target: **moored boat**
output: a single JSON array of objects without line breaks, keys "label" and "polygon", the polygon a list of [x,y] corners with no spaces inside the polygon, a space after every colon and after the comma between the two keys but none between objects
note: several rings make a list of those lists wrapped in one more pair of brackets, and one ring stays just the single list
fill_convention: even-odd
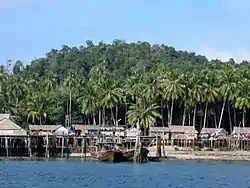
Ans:
[{"label": "moored boat", "polygon": [[[135,149],[130,149],[128,150],[123,150],[122,153],[125,159],[125,161],[133,161]],[[145,148],[142,148],[141,154],[142,160],[142,161],[146,161],[147,160],[147,156],[149,152],[149,150]]]},{"label": "moored boat", "polygon": [[102,151],[97,154],[97,158],[99,161],[106,162],[120,162],[124,161],[124,159],[123,155],[121,151],[107,150],[106,151]]},{"label": "moored boat", "polygon": [[134,153],[135,150],[134,149],[130,149],[128,150],[123,150],[122,153],[124,157],[125,161],[133,161]]},{"label": "moored boat", "polygon": [[98,160],[98,161],[107,162],[120,162],[124,161],[124,159],[123,155],[121,151],[117,151],[112,149],[106,149],[102,148],[101,150],[98,150],[98,147],[94,147],[96,148],[92,148],[92,150],[90,152],[92,158]]}]

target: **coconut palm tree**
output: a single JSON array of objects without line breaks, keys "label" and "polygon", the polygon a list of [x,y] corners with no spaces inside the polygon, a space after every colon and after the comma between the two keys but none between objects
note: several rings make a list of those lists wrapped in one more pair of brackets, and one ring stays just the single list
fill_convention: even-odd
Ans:
[{"label": "coconut palm tree", "polygon": [[242,123],[243,127],[245,127],[246,119],[246,112],[250,107],[250,80],[246,78],[241,78],[238,84],[237,90],[236,97],[235,107],[243,111],[242,116]]},{"label": "coconut palm tree", "polygon": [[171,70],[168,75],[163,75],[160,82],[161,82],[163,90],[164,97],[167,101],[171,101],[171,105],[170,118],[168,125],[172,125],[173,114],[173,110],[174,102],[182,97],[184,93],[184,86],[178,73],[177,74],[177,70]]},{"label": "coconut palm tree", "polygon": [[193,123],[192,123],[195,128],[196,119],[197,103],[201,103],[199,102],[203,101],[203,86],[204,76],[202,72],[200,71],[195,71],[194,73],[193,71],[190,81],[190,85],[191,85],[189,89],[188,90],[188,94],[190,98],[191,102],[192,100],[191,105],[192,103],[194,108],[193,111]]},{"label": "coconut palm tree", "polygon": [[205,73],[205,82],[203,84],[203,102],[205,102],[205,111],[203,124],[203,128],[205,128],[207,116],[208,106],[209,103],[214,103],[217,96],[218,96],[218,92],[216,86],[215,87],[216,81],[216,74],[214,72],[208,71],[209,72]]},{"label": "coconut palm tree", "polygon": [[71,71],[69,71],[68,75],[64,82],[64,86],[66,86],[69,90],[69,124],[71,127],[72,119],[72,89],[74,88],[75,84],[75,74]]},{"label": "coconut palm tree", "polygon": [[228,106],[229,120],[230,126],[230,130],[232,133],[232,124],[230,110],[229,102],[233,99],[236,87],[237,77],[236,70],[234,67],[230,66],[228,67],[227,67],[221,71],[220,72],[220,79],[219,77],[221,87],[220,88],[220,93],[222,97],[223,101],[223,103],[221,111],[219,123],[218,127],[220,128],[221,126],[224,110],[226,102],[227,102]]},{"label": "coconut palm tree", "polygon": [[82,96],[77,100],[80,102],[81,106],[81,112],[86,115],[92,115],[93,120],[93,124],[96,125],[96,123],[95,116],[98,110],[99,106],[99,102],[97,97],[96,96],[96,91],[92,84],[88,83],[85,87],[82,92]]},{"label": "coconut palm tree", "polygon": [[[100,89],[99,87],[100,95],[100,105],[105,109],[109,109],[110,111],[112,120],[114,125],[117,125],[117,117],[114,116],[113,109],[115,106],[117,110],[117,105],[119,105],[122,99],[122,89],[119,87],[118,82],[119,81],[107,77],[104,82],[104,84],[103,82]],[[117,112],[116,113],[117,115]]]},{"label": "coconut palm tree", "polygon": [[137,103],[130,106],[128,112],[127,111],[128,122],[130,125],[135,126],[138,121],[141,126],[143,126],[144,130],[144,135],[146,135],[146,129],[149,127],[154,125],[156,121],[156,118],[162,118],[162,117],[157,110],[160,107],[155,104],[145,105],[145,103],[141,102],[137,102]]}]

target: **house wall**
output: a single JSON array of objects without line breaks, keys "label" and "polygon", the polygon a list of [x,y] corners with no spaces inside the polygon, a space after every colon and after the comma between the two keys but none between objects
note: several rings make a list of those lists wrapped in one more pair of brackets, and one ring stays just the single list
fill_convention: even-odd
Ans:
[{"label": "house wall", "polygon": [[56,130],[55,131],[55,135],[67,135],[68,134],[68,130],[66,128],[62,127],[61,127]]},{"label": "house wall", "polygon": [[163,136],[163,132],[161,131],[150,131],[150,136],[157,136],[155,135],[162,137],[160,138],[169,139],[169,135],[170,137],[169,132],[164,132],[164,138]]},{"label": "house wall", "polygon": [[197,139],[197,134],[193,133],[184,133],[186,134],[182,133],[173,133],[172,131],[171,136],[172,141],[174,139],[187,139],[192,140],[193,139]]}]

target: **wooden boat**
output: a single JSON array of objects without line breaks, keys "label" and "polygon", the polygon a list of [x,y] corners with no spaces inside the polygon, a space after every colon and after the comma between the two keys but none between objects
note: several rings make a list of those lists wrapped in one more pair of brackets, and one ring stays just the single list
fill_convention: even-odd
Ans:
[{"label": "wooden boat", "polygon": [[107,150],[108,151],[103,151],[99,152],[97,158],[99,161],[108,162],[120,162],[124,161],[124,159],[123,155],[121,151]]},{"label": "wooden boat", "polygon": [[90,151],[91,156],[94,160],[95,159],[99,161],[106,162],[121,162],[125,160],[121,151],[109,150],[103,149],[99,151],[98,152],[97,148],[94,150]]},{"label": "wooden boat", "polygon": [[[135,149],[130,149],[128,150],[123,150],[122,153],[125,159],[125,161],[133,161]],[[142,156],[142,161],[146,161],[147,160],[147,156],[149,152],[149,150],[145,148],[142,148],[141,154]]]},{"label": "wooden boat", "polygon": [[125,159],[125,161],[133,161],[134,153],[135,150],[133,149],[129,149],[131,150],[123,150],[122,153]]}]

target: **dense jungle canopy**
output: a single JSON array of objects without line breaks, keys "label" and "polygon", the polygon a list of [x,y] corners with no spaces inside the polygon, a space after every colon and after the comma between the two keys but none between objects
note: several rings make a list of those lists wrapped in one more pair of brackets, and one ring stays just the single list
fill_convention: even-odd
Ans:
[{"label": "dense jungle canopy", "polygon": [[64,46],[59,50],[53,49],[43,58],[36,59],[26,66],[20,61],[15,61],[12,72],[8,72],[6,65],[0,67],[0,113],[10,113],[16,122],[24,126],[31,124],[61,124],[65,125],[78,124],[122,125],[127,124],[134,126],[139,121],[140,125],[144,126],[193,125],[198,131],[203,127],[222,127],[231,132],[234,126],[247,126],[249,122],[248,113],[250,106],[250,65],[248,60],[237,65],[232,58],[226,62],[218,60],[208,61],[206,57],[185,51],[178,51],[172,47],[164,45],[152,45],[147,42],[128,43],[120,40],[114,40],[112,44],[100,43],[96,45],[91,41],[86,41],[86,46],[74,47]]}]

